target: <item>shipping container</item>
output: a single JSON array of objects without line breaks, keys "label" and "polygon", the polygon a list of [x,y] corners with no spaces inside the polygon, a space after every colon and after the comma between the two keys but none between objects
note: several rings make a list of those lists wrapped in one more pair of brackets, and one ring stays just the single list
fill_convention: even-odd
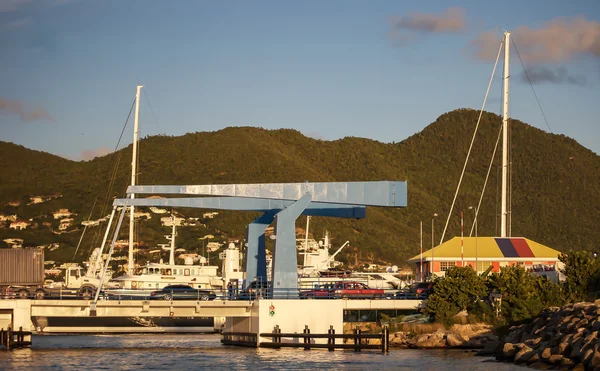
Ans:
[{"label": "shipping container", "polygon": [[44,265],[44,250],[39,248],[23,248],[21,249],[0,249],[0,286],[4,286],[8,285],[15,286],[42,286],[44,282],[44,276],[45,272]]}]

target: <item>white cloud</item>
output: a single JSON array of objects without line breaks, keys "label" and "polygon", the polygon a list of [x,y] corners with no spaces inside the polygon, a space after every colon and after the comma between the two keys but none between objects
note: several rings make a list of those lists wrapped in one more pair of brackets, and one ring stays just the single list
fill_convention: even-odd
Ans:
[{"label": "white cloud", "polygon": [[[547,22],[538,28],[530,28],[526,26],[519,26],[511,32],[521,58],[524,62],[537,63],[557,63],[570,61],[580,56],[591,56],[595,58],[600,58],[600,23],[593,21],[588,21],[584,16],[572,19],[558,18]],[[481,34],[475,39],[471,43],[474,58],[483,61],[495,61],[501,36],[498,32],[490,31]]]}]

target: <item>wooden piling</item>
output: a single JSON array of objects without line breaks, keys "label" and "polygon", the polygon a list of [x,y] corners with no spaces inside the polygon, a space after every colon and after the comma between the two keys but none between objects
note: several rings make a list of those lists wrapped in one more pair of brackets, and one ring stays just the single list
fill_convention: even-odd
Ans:
[{"label": "wooden piling", "polygon": [[382,330],[381,347],[382,353],[388,353],[389,351],[389,328],[386,324],[385,326],[383,326]]},{"label": "wooden piling", "polygon": [[[306,350],[310,350],[310,344],[311,340],[309,336],[305,336],[304,339],[304,345],[305,343],[304,349]],[[308,327],[308,325],[305,325],[305,327],[303,331],[304,335],[310,335],[310,330]]]},{"label": "wooden piling", "polygon": [[[330,336],[328,339],[328,344],[331,346],[327,349],[332,352],[335,348],[335,338],[334,336]],[[328,331],[328,335],[335,335],[335,330],[332,324],[330,327]]]}]

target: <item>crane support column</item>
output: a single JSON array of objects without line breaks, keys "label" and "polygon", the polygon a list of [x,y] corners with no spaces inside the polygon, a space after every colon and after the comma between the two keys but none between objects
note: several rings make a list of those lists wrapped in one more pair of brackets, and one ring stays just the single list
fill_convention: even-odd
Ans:
[{"label": "crane support column", "polygon": [[312,197],[311,193],[307,192],[299,199],[291,205],[276,214],[275,221],[275,229],[276,237],[273,258],[272,280],[273,298],[298,298],[298,277],[296,247],[295,221],[311,203]]},{"label": "crane support column", "polygon": [[273,222],[276,214],[280,210],[270,210],[259,217],[249,224],[247,230],[247,237],[246,264],[245,268],[246,274],[246,278],[244,288],[247,288],[248,284],[256,279],[266,281],[267,279],[266,261],[265,232],[266,228]]}]

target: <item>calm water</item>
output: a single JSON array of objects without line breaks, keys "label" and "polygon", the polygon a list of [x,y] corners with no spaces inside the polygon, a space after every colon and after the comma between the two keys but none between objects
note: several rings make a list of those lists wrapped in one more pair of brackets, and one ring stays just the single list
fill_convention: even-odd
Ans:
[{"label": "calm water", "polygon": [[472,352],[455,351],[393,350],[385,355],[373,350],[357,352],[342,350],[329,351],[320,349],[307,351],[296,349],[261,349],[226,346],[220,345],[220,336],[216,334],[167,334],[126,335],[33,336],[33,349],[14,350],[9,352],[0,351],[0,369],[7,370],[65,370],[70,369],[103,370],[125,369],[174,370],[222,369],[237,370],[275,370],[286,369],[305,370],[324,369],[347,370],[395,370],[399,369],[412,370],[510,370],[519,369],[515,365],[494,362],[491,358],[475,357]]}]

